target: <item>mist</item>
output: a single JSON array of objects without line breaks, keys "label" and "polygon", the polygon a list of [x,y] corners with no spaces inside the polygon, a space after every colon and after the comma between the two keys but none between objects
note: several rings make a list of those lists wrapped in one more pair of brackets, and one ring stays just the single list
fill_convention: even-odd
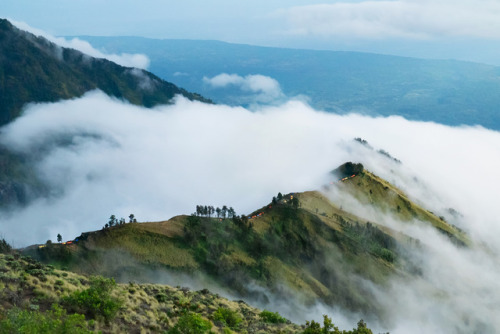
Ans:
[{"label": "mist", "polygon": [[[347,161],[362,162],[366,168],[404,190],[411,199],[467,231],[472,241],[471,248],[459,248],[434,230],[418,222],[409,224],[343,196],[330,195],[347,209],[366,219],[377,221],[420,240],[423,247],[412,256],[421,264],[422,275],[417,278],[393,278],[385,288],[364,282],[385,314],[383,319],[371,319],[370,327],[395,333],[486,333],[499,328],[500,294],[496,291],[500,277],[499,208],[496,197],[500,183],[500,133],[479,127],[452,127],[431,123],[409,121],[399,117],[374,118],[356,114],[336,115],[315,110],[303,102],[292,100],[277,106],[259,106],[252,110],[221,105],[209,105],[177,97],[174,104],[150,109],[137,107],[94,90],[81,98],[57,103],[33,104],[26,107],[21,117],[0,130],[0,141],[12,150],[27,155],[40,178],[50,186],[50,196],[36,200],[26,207],[13,212],[2,212],[0,218],[1,230],[5,237],[17,247],[53,240],[59,232],[65,240],[73,239],[82,232],[101,229],[111,214],[125,218],[132,212],[140,222],[166,220],[176,215],[193,213],[198,204],[231,205],[238,214],[246,214],[270,202],[275,194],[320,189],[328,180],[328,172]],[[303,312],[300,305],[294,305],[306,319],[319,319],[322,313],[329,313],[341,323],[370,319],[370,315],[351,315],[319,304]],[[356,136],[365,139],[376,149],[372,151],[353,141]],[[377,152],[382,149],[403,162],[399,164]],[[275,306],[287,316],[294,312],[281,305]],[[450,207],[461,214],[455,217],[449,214]]]},{"label": "mist", "polygon": [[[285,96],[281,89],[279,82],[275,79],[268,76],[258,74],[248,75],[244,77],[234,74],[222,73],[211,78],[206,77],[202,78],[204,83],[213,89],[222,89],[228,87],[235,87],[247,95],[237,97],[238,105],[252,104],[274,104],[279,101],[283,102]],[[231,94],[230,91],[225,90],[225,94]]]},{"label": "mist", "polygon": [[130,54],[126,53],[118,54],[110,54],[97,50],[87,41],[77,38],[68,39],[61,37],[56,37],[42,30],[30,26],[26,23],[10,19],[8,20],[19,29],[30,33],[38,37],[42,37],[59,46],[77,50],[92,57],[106,59],[126,67],[132,67],[142,69],[147,69],[150,64],[149,58],[143,54]]}]

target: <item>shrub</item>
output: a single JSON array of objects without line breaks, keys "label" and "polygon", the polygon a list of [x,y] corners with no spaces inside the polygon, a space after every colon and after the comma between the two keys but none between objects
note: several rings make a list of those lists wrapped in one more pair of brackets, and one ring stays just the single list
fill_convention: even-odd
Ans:
[{"label": "shrub", "polygon": [[272,323],[286,323],[287,321],[288,320],[284,318],[277,312],[271,312],[267,310],[265,310],[260,313],[260,317],[265,321],[263,322]]},{"label": "shrub", "polygon": [[228,327],[232,329],[234,329],[238,328],[238,327],[242,321],[242,319],[237,312],[231,310],[227,308],[221,307],[220,307],[214,312],[213,316],[213,320],[221,322],[223,325]]},{"label": "shrub", "polygon": [[0,238],[0,253],[2,253],[6,254],[11,253],[12,249],[12,246],[6,242],[6,240],[2,238],[1,240]]},{"label": "shrub", "polygon": [[166,294],[164,293],[157,293],[155,297],[159,303],[164,303],[168,301],[168,298]]},{"label": "shrub", "polygon": [[306,327],[303,334],[374,334],[367,326],[365,322],[361,320],[357,323],[357,327],[350,331],[346,330],[341,331],[333,324],[331,319],[327,315],[323,315],[323,329],[320,324],[314,321],[309,322],[308,320],[306,323]]},{"label": "shrub", "polygon": [[176,325],[166,333],[171,334],[205,334],[211,329],[212,325],[210,321],[206,320],[199,315],[195,313],[187,313],[180,317]]},{"label": "shrub", "polygon": [[116,286],[114,279],[109,279],[98,276],[90,277],[90,287],[81,291],[76,291],[64,299],[64,301],[68,308],[84,314],[94,319],[101,317],[107,322],[113,319],[122,305],[122,301],[115,297],[111,296],[111,293]]},{"label": "shrub", "polygon": [[385,248],[382,248],[379,252],[380,256],[387,261],[392,263],[393,262],[395,261],[396,257],[396,255],[392,251]]},{"label": "shrub", "polygon": [[83,315],[77,314],[68,315],[65,310],[54,303],[51,310],[45,312],[22,310],[16,308],[9,310],[4,318],[0,322],[0,333],[28,333],[51,334],[61,334],[66,333],[83,334],[92,333],[88,328]]}]

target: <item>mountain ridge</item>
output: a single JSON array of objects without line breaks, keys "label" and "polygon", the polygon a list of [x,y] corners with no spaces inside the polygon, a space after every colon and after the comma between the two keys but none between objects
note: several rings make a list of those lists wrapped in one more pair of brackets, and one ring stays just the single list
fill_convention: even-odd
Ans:
[{"label": "mountain ridge", "polygon": [[58,100],[79,97],[90,90],[100,89],[110,96],[127,99],[130,103],[151,107],[156,105],[169,103],[175,94],[180,94],[190,99],[211,102],[197,94],[190,93],[146,71],[121,66],[105,59],[93,58],[79,51],[59,46],[45,39],[21,30],[12,25],[8,20],[0,19],[0,40],[2,46],[0,50],[0,63],[1,67],[0,76],[0,126],[8,123],[18,116],[22,108],[26,103],[47,102],[54,102]]},{"label": "mountain ridge", "polygon": [[[74,271],[105,275],[123,281],[133,278],[138,281],[164,277],[175,277],[182,273],[196,277],[201,274],[241,298],[253,298],[265,302],[278,297],[289,302],[298,297],[307,304],[320,300],[329,306],[338,306],[354,312],[377,314],[377,304],[370,291],[363,286],[362,281],[367,280],[383,288],[389,277],[413,277],[419,275],[419,266],[408,255],[414,247],[422,247],[419,241],[389,227],[382,221],[364,219],[334,203],[318,190],[301,193],[279,194],[267,205],[248,215],[218,216],[197,212],[191,215],[176,216],[167,221],[119,224],[83,234],[69,245],[40,245],[27,248],[23,252],[41,261],[64,267]],[[467,238],[462,232],[409,201],[409,205],[397,212],[403,219],[408,213],[437,230],[450,229],[445,235],[452,240],[464,241],[458,244],[467,248]],[[367,193],[376,181],[372,174],[363,169],[355,176],[343,181],[335,177],[331,182],[346,194],[356,192]],[[374,199],[376,207],[395,206],[392,196],[386,192]]]}]

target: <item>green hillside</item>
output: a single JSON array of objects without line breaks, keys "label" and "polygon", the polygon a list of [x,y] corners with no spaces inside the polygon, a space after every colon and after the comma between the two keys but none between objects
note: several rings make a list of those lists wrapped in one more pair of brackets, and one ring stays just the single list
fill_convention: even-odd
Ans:
[{"label": "green hillside", "polygon": [[192,100],[209,101],[197,94],[190,93],[146,71],[124,67],[107,60],[93,58],[73,49],[62,48],[44,39],[18,29],[5,19],[0,19],[0,126],[6,124],[18,116],[22,108],[26,103],[37,102],[51,102],[78,97],[93,89],[99,89],[111,96],[124,99],[134,104],[150,107],[160,104],[168,104],[175,94],[180,94]]},{"label": "green hillside", "polygon": [[[414,203],[402,191],[383,179],[366,170],[363,170],[354,177],[350,177],[339,183],[341,191],[351,194],[363,205],[368,206],[372,206],[384,213],[389,214],[401,221],[409,222],[416,220],[430,223],[433,226],[440,232],[446,235],[455,243],[463,246],[471,244],[469,238],[458,228],[448,223],[442,218]],[[334,170],[333,175],[339,175]]]},{"label": "green hillside", "polygon": [[[189,216],[179,216],[163,222],[118,224],[95,232],[83,233],[76,242],[69,244],[53,244],[28,247],[23,253],[58,267],[81,273],[102,274],[123,281],[132,279],[146,282],[152,278],[151,272],[164,270],[196,276],[202,274],[241,297],[258,299],[261,292],[253,288],[253,282],[282,299],[292,301],[298,298],[307,304],[318,300],[353,311],[377,314],[379,309],[375,300],[362,281],[367,280],[382,287],[387,283],[389,277],[397,276],[404,277],[418,274],[419,268],[408,255],[413,247],[421,247],[419,241],[382,226],[381,222],[363,220],[353,212],[347,212],[317,191],[276,196],[268,205],[246,216],[229,215],[209,216],[201,210]],[[402,219],[411,223],[410,216],[433,226],[461,244],[467,244],[467,238],[459,231],[407,199],[401,191],[362,168],[359,174],[339,183],[339,189],[359,196],[372,190],[371,204],[387,209],[401,207],[401,211],[393,210]]]},{"label": "green hillside", "polygon": [[[29,103],[44,102],[52,102],[79,97],[90,90],[99,89],[109,95],[126,100],[133,104],[151,107],[160,104],[168,104],[176,94],[180,94],[192,100],[211,102],[197,94],[188,92],[146,71],[124,67],[107,60],[93,58],[75,50],[60,47],[44,39],[18,29],[5,19],[0,19],[0,126],[7,124],[19,116],[24,106]],[[40,195],[46,193],[46,189],[37,178],[33,169],[29,163],[29,157],[19,155],[10,151],[0,143],[0,208],[12,205],[23,205]]]},{"label": "green hillside", "polygon": [[[242,301],[230,301],[212,293],[207,290],[194,291],[184,288],[152,284],[117,284],[112,280],[99,277],[88,277],[42,265],[31,259],[17,256],[17,255],[0,255],[0,291],[2,303],[0,305],[0,331],[17,328],[21,322],[26,327],[18,332],[27,333],[29,328],[39,333],[88,333],[96,331],[106,333],[167,333],[178,333],[173,329],[181,327],[182,323],[196,322],[199,328],[206,324],[206,331],[200,331],[195,333],[204,333],[210,330],[214,333],[240,332],[244,329],[249,332],[262,333],[300,333],[302,328],[284,319],[276,324],[269,321],[269,315],[248,305]],[[84,302],[79,304],[76,296],[100,301],[104,306],[88,309]],[[87,295],[82,292],[92,289],[99,292]],[[99,291],[99,285],[107,287],[108,291]],[[52,327],[47,331],[43,331],[44,327]],[[14,334],[18,331],[6,331]]]},{"label": "green hillside", "polygon": [[[337,304],[353,309],[370,309],[370,303],[347,278],[347,273],[357,273],[382,284],[385,276],[394,272],[394,259],[391,255],[396,245],[392,239],[374,227],[372,232],[365,226],[356,226],[354,221],[346,220],[352,224],[352,231],[346,234],[330,228],[315,215],[303,209],[295,209],[282,204],[274,208],[265,210],[262,216],[248,221],[240,218],[223,219],[193,216],[176,217],[183,228],[182,234],[170,236],[170,228],[176,228],[175,223],[163,222],[166,233],[151,230],[151,226],[135,223],[116,226],[97,232],[82,235],[77,243],[70,245],[51,245],[41,248],[34,248],[25,252],[36,258],[70,270],[83,273],[87,272],[114,277],[132,277],[147,282],[148,269],[167,269],[190,274],[201,271],[216,281],[243,297],[255,296],[255,292],[247,286],[247,282],[255,281],[274,292],[279,292],[284,299],[300,292],[309,303],[319,298],[331,304]],[[348,272],[338,271],[337,267],[328,265],[332,260]],[[284,285],[291,289],[289,292],[276,290],[278,285]],[[358,234],[365,234],[362,238],[358,240]]]},{"label": "green hillside", "polygon": [[[86,276],[44,265],[28,257],[23,257],[16,253],[0,254],[0,333],[38,333],[54,334],[73,333],[163,333],[167,334],[192,333],[291,333],[321,333],[319,324],[314,322],[299,326],[282,317],[279,313],[253,308],[242,300],[231,301],[204,289],[195,292],[187,288],[153,284],[117,284],[114,280],[98,276]],[[341,332],[347,334],[372,333],[361,320],[356,329]],[[341,333],[333,328],[329,318],[325,318],[325,327],[330,328],[327,333]]]}]

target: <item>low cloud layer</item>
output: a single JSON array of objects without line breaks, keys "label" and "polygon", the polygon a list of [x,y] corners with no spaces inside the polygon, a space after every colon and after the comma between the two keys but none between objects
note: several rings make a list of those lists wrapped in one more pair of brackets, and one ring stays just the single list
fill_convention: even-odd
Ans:
[{"label": "low cloud layer", "polygon": [[[170,218],[173,214],[190,213],[196,204],[211,202],[215,205],[226,204],[236,206],[241,213],[262,205],[278,191],[297,191],[320,188],[326,172],[348,160],[364,162],[374,172],[395,184],[430,208],[449,207],[457,208],[466,218],[477,222],[470,229],[485,239],[490,233],[482,233],[486,228],[500,230],[496,223],[496,199],[494,195],[500,182],[500,174],[494,172],[500,165],[497,153],[500,147],[500,133],[478,127],[450,127],[433,123],[411,122],[399,117],[373,118],[354,114],[343,116],[316,111],[299,101],[290,101],[279,106],[268,106],[252,111],[239,107],[200,104],[179,98],[174,105],[148,109],[130,105],[95,91],[82,98],[53,104],[30,105],[23,116],[1,130],[1,140],[13,149],[22,152],[45,152],[40,161],[36,156],[38,169],[50,183],[63,190],[66,195],[73,195],[79,188],[91,191],[106,189],[100,199],[110,203],[103,213],[94,214],[104,219],[112,213],[124,215],[145,205],[139,218],[151,220]],[[351,143],[353,137],[362,137],[376,148],[386,150],[404,163],[405,172],[398,176],[378,158],[367,154]],[[113,203],[122,203],[127,212],[118,212]],[[414,176],[423,181],[424,187],[414,187]],[[72,143],[67,147],[56,146],[62,141]],[[100,223],[88,221],[89,226],[99,227]],[[66,198],[51,200],[52,206]],[[78,205],[69,207],[78,210]]]},{"label": "low cloud layer", "polygon": [[51,42],[65,48],[71,48],[96,58],[103,58],[109,60],[126,67],[133,67],[141,69],[147,69],[150,64],[149,58],[143,54],[131,54],[125,53],[119,54],[106,54],[94,48],[89,42],[76,38],[67,41],[65,38],[53,36],[39,29],[34,28],[25,23],[12,20],[9,21],[18,28],[40,37],[44,37]]},{"label": "low cloud layer", "polygon": [[329,4],[317,4],[293,7],[279,12],[278,16],[283,17],[288,21],[289,27],[288,33],[295,35],[338,36],[345,36],[367,38],[391,38],[396,37],[416,39],[423,39],[439,37],[472,37],[500,39],[500,22],[498,18],[500,11],[500,3],[493,1],[481,1],[463,0],[459,1],[441,0],[437,1],[419,0],[399,0],[397,1],[370,1],[350,2],[342,1]]},{"label": "low cloud layer", "polygon": [[[2,234],[17,246],[44,242],[61,233],[65,239],[72,239],[84,231],[100,229],[112,214],[125,218],[133,212],[140,221],[165,220],[175,215],[192,213],[198,204],[225,205],[233,206],[239,214],[248,213],[266,204],[279,192],[283,193],[319,189],[326,183],[329,171],[346,161],[360,161],[368,169],[400,187],[415,201],[438,214],[445,213],[447,208],[453,208],[462,214],[458,225],[469,233],[475,243],[471,249],[459,249],[432,229],[417,224],[402,224],[393,218],[345,199],[344,206],[367,218],[379,217],[387,225],[421,240],[423,248],[414,255],[421,265],[421,277],[402,280],[395,279],[385,288],[366,284],[388,316],[373,327],[396,333],[486,333],[500,327],[500,322],[495,315],[500,311],[500,296],[496,290],[500,276],[500,229],[497,196],[500,183],[500,133],[477,127],[449,127],[433,123],[411,122],[399,117],[373,118],[352,114],[343,116],[316,111],[300,101],[289,101],[278,106],[262,106],[251,112],[245,108],[203,104],[178,98],[173,105],[147,109],[110,98],[99,92],[92,92],[79,99],[51,104],[30,105],[21,117],[1,130],[0,140],[14,150],[31,155],[36,170],[55,192],[50,198],[40,199],[24,209],[10,214],[2,213],[0,219]],[[383,149],[402,161],[401,165],[351,140],[361,136],[377,149]],[[339,318],[338,310],[323,309],[317,308]]]},{"label": "low cloud layer", "polygon": [[234,87],[239,89],[244,92],[251,94],[249,97],[253,102],[262,103],[269,103],[283,99],[284,95],[277,80],[267,76],[257,74],[255,75],[248,75],[244,77],[236,74],[231,74],[223,73],[211,78],[204,77],[202,81],[215,89],[220,89],[230,87]]}]

